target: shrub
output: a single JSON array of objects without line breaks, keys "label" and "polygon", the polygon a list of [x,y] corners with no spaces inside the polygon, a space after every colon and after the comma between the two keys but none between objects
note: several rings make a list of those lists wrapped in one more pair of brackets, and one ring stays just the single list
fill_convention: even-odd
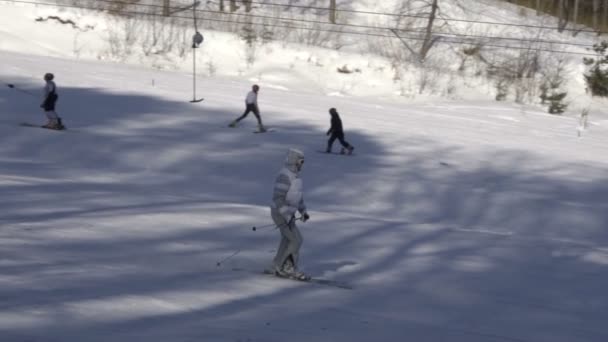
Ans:
[{"label": "shrub", "polygon": [[608,96],[608,70],[606,70],[608,63],[608,55],[606,55],[606,51],[608,48],[608,42],[603,41],[599,44],[595,44],[593,49],[599,57],[595,58],[584,58],[583,61],[589,68],[584,75],[587,85],[587,89],[591,92],[592,96],[599,96],[604,97]]}]

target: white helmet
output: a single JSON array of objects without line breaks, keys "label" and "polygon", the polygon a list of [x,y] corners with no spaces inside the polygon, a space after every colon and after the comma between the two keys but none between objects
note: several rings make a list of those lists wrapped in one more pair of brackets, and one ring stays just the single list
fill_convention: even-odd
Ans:
[{"label": "white helmet", "polygon": [[294,148],[290,148],[288,151],[285,162],[285,165],[291,170],[299,171],[301,169],[302,165],[304,162],[304,154],[303,152],[299,150]]}]

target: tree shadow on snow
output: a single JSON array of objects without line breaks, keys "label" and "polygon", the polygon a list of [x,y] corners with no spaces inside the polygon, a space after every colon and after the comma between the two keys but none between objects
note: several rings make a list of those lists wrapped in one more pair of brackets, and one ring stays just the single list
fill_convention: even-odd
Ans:
[{"label": "tree shadow on snow", "polygon": [[[2,233],[6,240],[0,253],[3,285],[0,289],[1,331],[7,340],[81,341],[132,340],[187,341],[251,341],[314,340],[318,341],[421,340],[485,341],[600,340],[606,337],[601,319],[608,311],[603,294],[606,287],[606,233],[608,189],[606,176],[586,180],[556,176],[554,167],[599,173],[605,170],[584,165],[560,165],[535,168],[539,155],[531,152],[497,151],[474,165],[464,164],[466,151],[422,136],[406,136],[403,143],[422,148],[397,154],[366,133],[349,130],[347,138],[357,146],[356,157],[319,154],[326,140],[323,130],[305,121],[276,121],[276,132],[252,135],[253,117],[236,130],[225,127],[238,113],[215,109],[135,94],[115,94],[96,89],[65,88],[61,93],[79,103],[73,107],[88,113],[79,119],[74,108],[65,114],[77,133],[36,131],[30,128],[5,129],[0,148]],[[314,219],[301,226],[305,241],[301,257],[310,272],[351,282],[355,291],[276,281],[245,272],[222,271],[214,262],[246,246],[264,252],[244,251],[225,263],[229,266],[261,266],[247,258],[272,257],[267,248],[275,247],[278,232],[251,233],[251,225],[270,220],[266,208],[270,200],[272,184],[286,152],[286,143],[303,149],[307,156],[304,173],[307,201]],[[9,88],[0,90],[0,112],[9,113],[2,124],[31,115],[29,103],[13,101]],[[157,222],[164,215],[193,217],[199,211],[202,224],[181,220]]]}]

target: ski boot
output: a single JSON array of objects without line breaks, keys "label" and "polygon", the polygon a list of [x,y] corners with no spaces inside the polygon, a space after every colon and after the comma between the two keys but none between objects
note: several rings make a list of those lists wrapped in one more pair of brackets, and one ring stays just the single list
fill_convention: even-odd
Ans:
[{"label": "ski boot", "polygon": [[311,276],[303,272],[299,271],[295,271],[289,276],[295,279],[303,281],[307,281],[311,279]]},{"label": "ski boot", "polygon": [[341,150],[340,154],[345,154],[352,155],[352,153],[354,149],[354,147],[352,146],[350,146],[346,148],[343,147]]},{"label": "ski boot", "polygon": [[57,118],[56,128],[54,129],[61,130],[65,129],[65,127],[62,123],[62,119],[61,118]]},{"label": "ski boot", "polygon": [[302,281],[311,279],[311,277],[305,273],[297,270],[293,263],[292,259],[288,258],[285,262],[282,269],[280,270],[278,275],[280,276],[287,277],[298,280],[302,280]]},{"label": "ski boot", "polygon": [[275,269],[275,273],[280,276],[286,277],[290,277],[291,274],[295,271],[292,259],[289,257],[283,264],[281,267],[276,267]]}]

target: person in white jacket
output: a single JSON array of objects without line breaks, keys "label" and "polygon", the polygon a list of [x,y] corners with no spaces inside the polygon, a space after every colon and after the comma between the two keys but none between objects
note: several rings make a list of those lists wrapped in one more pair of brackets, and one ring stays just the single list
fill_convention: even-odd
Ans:
[{"label": "person in white jacket", "polygon": [[301,170],[304,162],[304,154],[300,150],[294,149],[289,149],[283,168],[280,171],[275,181],[271,209],[271,217],[279,229],[281,234],[281,239],[272,267],[275,274],[282,276],[287,276],[302,279],[307,279],[311,277],[298,270],[299,252],[303,240],[299,230],[295,223],[295,212],[301,213],[301,221],[306,222],[310,217],[307,212],[303,197],[302,185],[302,181],[299,176]]},{"label": "person in white jacket", "polygon": [[257,119],[258,123],[258,131],[265,132],[266,130],[263,125],[262,122],[258,105],[257,101],[257,97],[259,90],[259,86],[256,84],[254,84],[251,91],[247,95],[245,100],[246,108],[243,114],[229,124],[229,127],[234,127],[242,120],[252,111]]}]

